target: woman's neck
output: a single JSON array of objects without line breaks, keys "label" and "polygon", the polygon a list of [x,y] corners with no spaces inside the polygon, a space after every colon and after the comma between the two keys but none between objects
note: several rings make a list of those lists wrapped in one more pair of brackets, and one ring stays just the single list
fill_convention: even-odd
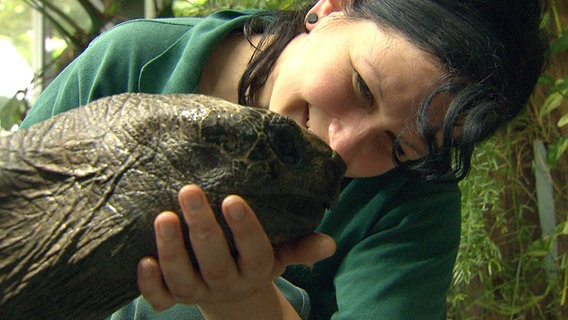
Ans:
[{"label": "woman's neck", "polygon": [[[234,103],[238,103],[238,84],[256,48],[245,39],[242,33],[236,33],[226,37],[215,49],[210,57],[204,66],[201,76],[198,91],[199,93],[218,97]],[[252,42],[255,46],[260,39],[261,35],[252,37]]]}]

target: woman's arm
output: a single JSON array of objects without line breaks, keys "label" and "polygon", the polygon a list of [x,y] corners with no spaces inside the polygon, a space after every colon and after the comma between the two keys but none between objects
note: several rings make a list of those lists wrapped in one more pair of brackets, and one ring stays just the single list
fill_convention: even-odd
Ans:
[{"label": "woman's arm", "polygon": [[284,319],[300,319],[298,314],[274,284],[273,284],[254,292],[256,293],[245,300],[234,302],[229,302],[217,304],[201,304],[199,306],[204,316],[208,319],[212,320],[217,319],[247,320]]},{"label": "woman's arm", "polygon": [[180,190],[179,197],[185,221],[188,225],[191,244],[199,265],[199,270],[194,268],[186,251],[179,218],[171,212],[164,212],[156,218],[155,225],[159,264],[155,259],[145,258],[140,263],[138,273],[140,291],[155,309],[162,310],[167,309],[177,303],[197,304],[208,319],[234,319],[239,316],[245,319],[298,319],[298,315],[273,283],[288,264],[312,264],[333,254],[335,247],[334,241],[329,237],[321,234],[313,234],[296,243],[284,245],[274,249],[268,239],[254,213],[242,198],[235,196],[227,197],[223,203],[224,217],[230,228],[239,254],[237,258],[233,258],[223,233],[202,191],[195,186],[187,186]]},{"label": "woman's arm", "polygon": [[[187,24],[164,23],[154,20],[132,20],[115,26],[92,41],[87,48],[60,73],[40,95],[21,125],[23,129],[52,116],[84,105],[96,99],[124,92],[139,92],[139,82],[144,66],[168,49],[183,35],[191,29],[193,20],[188,20]],[[153,73],[150,77],[155,78],[161,75]],[[170,71],[164,69],[164,74]],[[172,61],[172,65],[178,62]]]}]

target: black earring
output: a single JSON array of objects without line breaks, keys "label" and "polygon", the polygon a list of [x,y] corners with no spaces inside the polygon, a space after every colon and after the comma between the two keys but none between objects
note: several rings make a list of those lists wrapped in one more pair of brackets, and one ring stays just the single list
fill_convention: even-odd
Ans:
[{"label": "black earring", "polygon": [[315,24],[318,20],[319,18],[317,14],[315,13],[312,13],[308,14],[307,18],[307,22],[310,24]]}]

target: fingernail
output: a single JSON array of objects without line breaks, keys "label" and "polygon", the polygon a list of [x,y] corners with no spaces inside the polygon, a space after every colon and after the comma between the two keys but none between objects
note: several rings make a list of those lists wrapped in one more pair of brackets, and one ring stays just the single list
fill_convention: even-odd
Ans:
[{"label": "fingernail", "polygon": [[142,275],[143,277],[147,278],[151,276],[152,274],[152,267],[150,264],[150,259],[148,258],[144,258],[139,264],[139,271]]},{"label": "fingernail", "polygon": [[244,207],[241,202],[236,201],[232,201],[227,207],[228,212],[230,216],[233,220],[237,221],[241,220],[245,213]]},{"label": "fingernail", "polygon": [[175,236],[175,225],[165,221],[165,222],[160,223],[158,226],[159,231],[162,238],[169,239],[173,239]]},{"label": "fingernail", "polygon": [[182,204],[187,212],[190,214],[198,214],[202,208],[203,204],[202,205],[202,200],[200,195],[194,192],[190,192],[184,196],[182,199]]}]

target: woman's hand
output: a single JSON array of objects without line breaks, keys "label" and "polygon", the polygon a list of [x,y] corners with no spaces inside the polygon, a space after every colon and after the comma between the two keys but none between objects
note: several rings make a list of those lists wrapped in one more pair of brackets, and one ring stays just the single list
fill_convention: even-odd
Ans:
[{"label": "woman's hand", "polygon": [[330,237],[315,233],[297,242],[273,248],[255,214],[244,200],[237,196],[230,196],[225,199],[222,205],[223,214],[232,233],[239,255],[235,259],[231,254],[223,232],[217,222],[204,194],[197,186],[190,185],[180,189],[179,198],[185,220],[188,226],[191,245],[199,265],[199,270],[193,267],[185,247],[179,217],[171,212],[163,212],[155,219],[155,225],[159,262],[152,258],[145,258],[140,261],[138,271],[138,284],[141,292],[149,303],[157,310],[164,310],[177,303],[198,304],[205,313],[211,311],[213,315],[221,305],[224,313],[231,314],[231,308],[244,316],[247,309],[259,316],[256,304],[265,306],[283,304],[282,298],[272,281],[283,272],[286,265],[293,264],[312,264],[333,254],[335,250],[335,243]]}]

